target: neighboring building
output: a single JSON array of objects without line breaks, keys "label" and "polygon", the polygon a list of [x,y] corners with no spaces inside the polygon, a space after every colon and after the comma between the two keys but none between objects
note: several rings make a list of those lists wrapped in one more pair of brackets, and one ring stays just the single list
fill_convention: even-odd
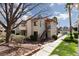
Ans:
[{"label": "neighboring building", "polygon": [[47,31],[48,35],[48,37],[52,37],[52,35],[57,35],[58,32],[57,27],[57,23],[58,25],[57,20],[58,19],[53,19],[55,18],[51,19],[48,18],[44,21],[46,21],[47,29],[48,33]]},{"label": "neighboring building", "polygon": [[74,24],[73,27],[78,29],[79,31],[79,14],[77,20]]},{"label": "neighboring building", "polygon": [[69,33],[69,27],[62,27],[61,26],[60,31],[61,34],[65,34]]},{"label": "neighboring building", "polygon": [[78,19],[74,24],[72,28],[73,28],[73,31],[77,31],[78,29]]},{"label": "neighboring building", "polygon": [[78,27],[79,21],[78,20],[74,23],[73,27],[75,27],[73,28]]},{"label": "neighboring building", "polygon": [[26,30],[26,26],[25,21],[21,21],[23,22],[16,28],[15,29],[15,34],[25,35]]},{"label": "neighboring building", "polygon": [[[40,17],[36,17],[31,20],[28,20],[26,24],[26,21],[23,21],[19,26],[17,30],[19,30],[15,32],[18,32],[23,35],[27,35],[25,36],[30,37],[30,35],[37,35],[38,37],[39,38],[43,33],[46,29],[48,29],[48,33],[47,31],[48,35],[48,37],[51,37],[53,35],[57,35],[57,19],[53,18],[54,19],[50,19],[46,17],[44,18]],[[46,28],[46,27],[47,27],[48,28]]]}]

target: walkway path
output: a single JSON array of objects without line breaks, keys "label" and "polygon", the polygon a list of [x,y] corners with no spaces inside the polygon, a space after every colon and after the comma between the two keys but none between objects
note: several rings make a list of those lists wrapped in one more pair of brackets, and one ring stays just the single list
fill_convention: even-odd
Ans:
[{"label": "walkway path", "polygon": [[60,44],[67,35],[65,35],[61,37],[55,41],[50,43],[48,43],[42,46],[45,47],[31,56],[49,56],[52,51]]}]

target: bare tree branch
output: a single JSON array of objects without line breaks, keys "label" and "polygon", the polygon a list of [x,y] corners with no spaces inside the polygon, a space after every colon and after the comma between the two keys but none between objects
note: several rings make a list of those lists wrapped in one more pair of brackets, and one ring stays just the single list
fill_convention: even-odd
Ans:
[{"label": "bare tree branch", "polygon": [[0,23],[6,30],[7,26],[5,26],[3,22],[0,21]]},{"label": "bare tree branch", "polygon": [[10,9],[9,7],[10,16],[12,16],[13,12],[13,6],[14,4],[13,3],[9,3],[9,5]]},{"label": "bare tree branch", "polygon": [[[30,9],[25,12],[25,14],[23,11],[22,13],[17,15],[15,18],[14,22],[13,23],[17,21],[17,19],[22,18],[20,17],[24,15],[28,12],[32,10],[40,4],[37,4]],[[23,13],[24,13],[24,14],[23,15]],[[19,15],[19,16],[18,17],[18,15]]]},{"label": "bare tree branch", "polygon": [[2,4],[0,4],[0,5],[2,9],[4,13],[5,11],[5,10]]},{"label": "bare tree branch", "polygon": [[7,25],[9,23],[8,14],[7,2],[6,4],[5,2],[5,11],[6,19]]},{"label": "bare tree branch", "polygon": [[[37,15],[43,12],[46,12],[41,10],[40,11],[25,21],[27,22],[28,20],[32,20],[32,18],[33,18]],[[16,25],[13,29],[17,27],[21,24],[22,21]]]},{"label": "bare tree branch", "polygon": [[15,18],[20,15],[22,15],[23,11],[29,6],[32,4],[26,4],[28,5],[23,4],[21,10],[22,11],[19,11],[17,15],[16,14]]},{"label": "bare tree branch", "polygon": [[13,29],[14,29],[20,25],[21,24],[23,20],[21,21],[20,21],[17,25],[12,28]]},{"label": "bare tree branch", "polygon": [[45,10],[43,11],[44,10],[40,10],[40,11],[25,21],[28,22],[26,21],[30,20],[39,14],[43,12],[45,12]]},{"label": "bare tree branch", "polygon": [[27,10],[23,11],[22,15],[24,15],[28,12],[32,10],[40,4],[37,4],[31,8]]},{"label": "bare tree branch", "polygon": [[20,3],[13,14],[13,17],[16,15],[20,8],[22,4],[23,3]]},{"label": "bare tree branch", "polygon": [[6,19],[5,15],[0,11],[0,13],[4,19]]}]

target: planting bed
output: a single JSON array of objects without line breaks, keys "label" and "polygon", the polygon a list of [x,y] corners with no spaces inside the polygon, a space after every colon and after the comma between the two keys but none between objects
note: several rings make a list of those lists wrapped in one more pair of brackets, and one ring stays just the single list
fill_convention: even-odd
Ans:
[{"label": "planting bed", "polygon": [[[0,56],[17,56],[26,55],[24,54],[29,55],[30,55],[34,53],[34,51],[41,49],[39,48],[41,47],[37,44],[21,44],[21,47],[17,47],[5,46],[1,45],[3,46],[0,46]],[[37,50],[37,48],[38,48],[38,49]]]}]

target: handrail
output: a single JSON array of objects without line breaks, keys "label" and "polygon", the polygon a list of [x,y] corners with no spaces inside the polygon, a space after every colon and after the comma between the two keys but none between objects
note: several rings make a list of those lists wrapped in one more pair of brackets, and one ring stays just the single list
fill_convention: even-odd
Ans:
[{"label": "handrail", "polygon": [[44,30],[44,32],[42,34],[39,39],[41,40],[39,41],[42,41],[46,35],[46,30]]}]

